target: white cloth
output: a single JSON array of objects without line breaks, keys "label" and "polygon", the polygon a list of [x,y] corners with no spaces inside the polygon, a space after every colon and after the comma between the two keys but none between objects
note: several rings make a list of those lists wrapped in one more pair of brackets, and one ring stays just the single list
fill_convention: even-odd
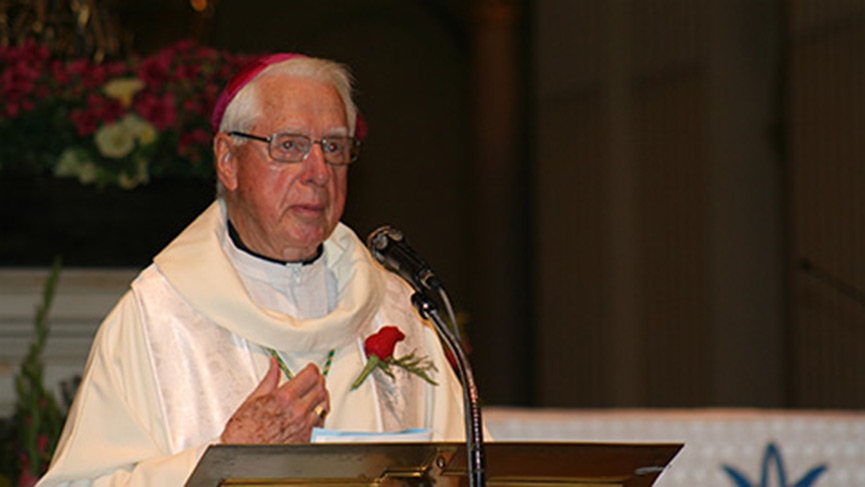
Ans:
[{"label": "white cloth", "polygon": [[[409,303],[410,288],[375,263],[355,234],[341,223],[325,243],[322,256],[309,266],[271,264],[237,250],[228,238],[224,206],[214,203],[146,267],[102,324],[95,339],[80,388],[50,468],[38,486],[182,486],[208,445],[217,442],[226,421],[262,379],[268,367],[267,346],[281,353],[290,369],[296,372],[311,361],[321,367],[329,350],[336,349],[326,383],[332,405],[324,426],[343,430],[384,432],[416,427],[431,428],[435,441],[462,441],[464,437],[461,388],[446,360],[434,330],[417,316]],[[439,371],[433,373],[437,387],[397,368],[395,381],[376,370],[356,391],[349,388],[365,364],[362,341],[380,327],[395,324],[407,337],[395,347],[396,357],[415,351],[430,358]]]}]

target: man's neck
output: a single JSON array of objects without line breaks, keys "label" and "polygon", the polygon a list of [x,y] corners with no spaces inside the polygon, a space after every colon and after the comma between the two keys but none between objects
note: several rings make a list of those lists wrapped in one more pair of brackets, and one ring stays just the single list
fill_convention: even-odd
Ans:
[{"label": "man's neck", "polygon": [[323,244],[319,244],[314,255],[306,259],[298,261],[286,261],[273,258],[263,255],[252,250],[243,242],[235,227],[229,219],[228,222],[228,234],[234,245],[239,249],[255,257],[274,263],[283,265],[294,264],[308,265],[313,263],[323,254]]}]

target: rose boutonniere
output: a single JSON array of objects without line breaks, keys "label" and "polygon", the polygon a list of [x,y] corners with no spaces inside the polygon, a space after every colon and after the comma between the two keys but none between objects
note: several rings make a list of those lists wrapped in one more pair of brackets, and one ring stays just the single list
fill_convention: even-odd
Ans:
[{"label": "rose boutonniere", "polygon": [[404,339],[405,335],[395,326],[385,326],[375,334],[368,336],[364,342],[364,350],[368,360],[364,369],[352,385],[351,389],[357,389],[374,369],[379,368],[393,379],[395,374],[390,370],[390,366],[397,366],[417,375],[431,384],[438,385],[427,373],[431,370],[437,370],[433,362],[425,357],[418,357],[413,350],[409,355],[394,359],[393,354],[396,343]]}]

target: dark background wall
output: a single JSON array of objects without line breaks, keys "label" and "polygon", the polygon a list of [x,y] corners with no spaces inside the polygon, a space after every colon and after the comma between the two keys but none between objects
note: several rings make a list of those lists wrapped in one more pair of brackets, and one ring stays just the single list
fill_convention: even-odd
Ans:
[{"label": "dark background wall", "polygon": [[117,1],[118,13],[139,52],[153,51],[190,35],[209,45],[247,51],[297,51],[336,59],[349,64],[358,78],[358,102],[370,125],[370,136],[351,175],[346,219],[362,236],[383,222],[400,227],[441,276],[465,321],[482,396],[487,403],[566,407],[678,407],[723,406],[865,408],[865,241],[865,171],[860,163],[865,125],[865,2],[837,0],[538,0],[370,0],[217,2],[203,16],[181,1],[158,0],[151,2]]}]

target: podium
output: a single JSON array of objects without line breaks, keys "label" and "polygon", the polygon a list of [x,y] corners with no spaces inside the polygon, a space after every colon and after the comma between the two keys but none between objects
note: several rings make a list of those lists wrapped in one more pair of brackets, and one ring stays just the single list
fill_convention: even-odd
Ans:
[{"label": "podium", "polygon": [[[186,483],[186,487],[299,487],[316,486],[389,487],[414,486],[459,487],[468,486],[465,443],[353,443],[342,444],[262,445],[213,445],[209,447]],[[485,444],[487,464],[487,484],[493,486],[536,487],[649,487],[684,445],[680,444],[658,444],[489,442]]]}]

